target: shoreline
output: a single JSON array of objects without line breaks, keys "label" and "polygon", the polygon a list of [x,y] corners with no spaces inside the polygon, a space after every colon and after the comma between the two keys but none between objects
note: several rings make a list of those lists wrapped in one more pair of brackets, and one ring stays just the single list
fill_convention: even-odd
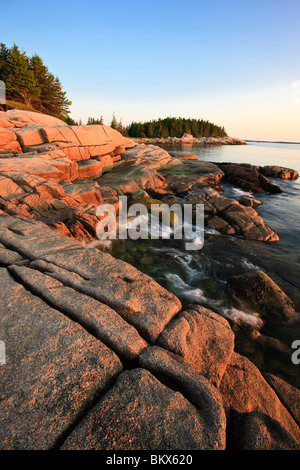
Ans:
[{"label": "shoreline", "polygon": [[288,144],[295,145],[300,145],[300,142],[294,142],[278,141],[260,140],[255,140],[245,139],[246,142],[250,142],[265,143],[281,144],[285,144],[290,145]]},{"label": "shoreline", "polygon": [[194,135],[189,134],[185,134],[180,138],[175,137],[159,138],[137,138],[133,139],[136,143],[155,144],[173,144],[192,145],[196,144],[205,145],[245,145],[247,144],[245,140],[233,137],[202,137],[196,138],[192,136]]}]

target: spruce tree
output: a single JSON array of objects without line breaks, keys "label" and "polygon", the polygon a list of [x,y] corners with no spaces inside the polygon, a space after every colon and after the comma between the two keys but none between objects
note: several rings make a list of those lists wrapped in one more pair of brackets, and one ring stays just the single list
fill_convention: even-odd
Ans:
[{"label": "spruce tree", "polygon": [[15,43],[9,53],[9,63],[8,74],[6,82],[6,86],[7,92],[11,97],[21,101],[27,106],[31,106],[31,101],[40,97],[40,93],[34,73],[30,68],[28,59],[23,51],[22,53]]}]

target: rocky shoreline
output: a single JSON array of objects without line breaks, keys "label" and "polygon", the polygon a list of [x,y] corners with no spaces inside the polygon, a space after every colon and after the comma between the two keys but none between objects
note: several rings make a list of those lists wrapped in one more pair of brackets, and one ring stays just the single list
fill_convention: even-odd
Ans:
[{"label": "rocky shoreline", "polygon": [[[217,164],[170,156],[166,151],[152,144],[136,143],[105,126],[68,126],[52,117],[14,110],[0,113],[0,257],[2,289],[1,304],[1,340],[5,341],[7,363],[1,366],[0,449],[101,449],[105,450],[296,449],[300,448],[299,390],[272,374],[260,370],[250,361],[236,352],[234,328],[220,315],[200,305],[183,307],[179,299],[131,265],[97,249],[83,245],[95,239],[95,228],[99,220],[95,213],[97,205],[108,202],[118,208],[120,194],[128,196],[130,202],[155,200],[169,204],[179,201],[204,204],[206,226],[223,234],[267,242],[278,241],[278,236],[256,212],[257,199],[251,198],[236,201],[222,195],[222,181],[230,181],[241,188],[252,187],[256,193],[278,191],[269,178],[294,179],[299,177],[294,170],[278,167],[257,167],[250,165]],[[293,303],[264,272],[229,281],[235,293],[267,315],[283,318],[288,322],[300,318]]]},{"label": "rocky shoreline", "polygon": [[196,138],[190,134],[185,134],[180,138],[176,137],[158,138],[146,138],[134,139],[134,141],[138,143],[155,144],[192,145],[245,145],[248,143],[244,140],[233,137],[206,137]]}]

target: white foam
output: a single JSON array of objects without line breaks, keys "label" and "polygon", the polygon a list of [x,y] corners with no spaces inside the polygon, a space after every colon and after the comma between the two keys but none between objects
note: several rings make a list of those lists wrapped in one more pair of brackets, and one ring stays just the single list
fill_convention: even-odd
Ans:
[{"label": "white foam", "polygon": [[260,317],[258,313],[252,313],[250,314],[242,311],[235,308],[225,308],[221,309],[222,315],[236,323],[242,323],[247,324],[251,326],[257,330],[259,330],[264,326],[264,322],[263,321]]}]

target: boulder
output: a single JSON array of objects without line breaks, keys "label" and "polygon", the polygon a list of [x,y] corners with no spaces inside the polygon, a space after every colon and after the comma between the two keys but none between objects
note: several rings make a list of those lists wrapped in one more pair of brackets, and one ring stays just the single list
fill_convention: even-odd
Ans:
[{"label": "boulder", "polygon": [[270,228],[263,220],[253,208],[239,204],[236,200],[222,196],[216,191],[211,188],[202,188],[185,199],[185,204],[204,204],[205,224],[211,229],[216,230],[221,233],[228,235],[232,235],[236,234],[245,238],[262,241],[277,241],[279,238],[275,231]]},{"label": "boulder", "polygon": [[[242,421],[244,429],[249,429],[250,422],[252,428],[246,438],[242,446],[243,449],[253,446],[253,436],[257,443],[256,448],[264,449],[269,447],[269,441],[267,437],[269,433],[273,434],[272,441],[274,438],[274,427],[273,422],[280,429],[280,433],[275,429],[275,435],[276,439],[280,440],[283,446],[294,449],[295,445],[299,446],[300,438],[300,429],[288,411],[283,405],[273,390],[265,380],[257,368],[246,358],[234,352],[222,379],[219,389],[222,395],[224,405],[231,417],[229,425],[230,433],[228,437],[232,447],[239,448],[240,433],[234,432],[236,418],[238,421],[238,427],[240,427]],[[254,412],[263,416],[261,418],[249,421],[249,413],[251,417]],[[267,422],[267,426],[262,425]]]},{"label": "boulder", "polygon": [[262,192],[278,193],[282,192],[280,188],[276,185],[272,183],[264,176],[260,172],[260,167],[248,164],[226,163],[221,163],[217,165],[225,174],[224,179],[234,185],[255,193],[264,193]]},{"label": "boulder", "polygon": [[259,200],[252,197],[246,196],[244,195],[240,197],[239,202],[241,204],[245,206],[251,207],[254,208],[263,204],[263,202]]},{"label": "boulder", "polygon": [[181,393],[175,392],[161,383],[149,372],[143,369],[135,369],[125,372],[121,375],[114,386],[71,433],[60,449],[67,450],[82,450],[86,449],[103,450],[166,450],[189,450],[220,449],[220,443],[211,433],[198,410],[185,399]]},{"label": "boulder", "polygon": [[183,362],[191,367],[195,373],[203,375],[213,383],[219,385],[234,348],[234,335],[227,321],[219,315],[203,307],[198,306],[194,306],[176,316],[166,327],[158,339],[157,344],[182,358]]},{"label": "boulder", "polygon": [[286,179],[290,180],[294,180],[298,178],[298,172],[295,170],[279,166],[263,166],[265,167],[260,167],[260,173],[267,177],[279,178],[280,179],[286,180]]},{"label": "boulder", "polygon": [[289,319],[295,316],[295,307],[293,303],[282,290],[265,272],[258,270],[238,276],[233,276],[228,279],[229,284],[236,295],[244,300],[257,312],[271,320],[280,320]]},{"label": "boulder", "polygon": [[215,187],[219,188],[219,183],[224,174],[215,164],[204,161],[195,161],[191,160],[185,161],[181,160],[174,169],[166,167],[162,174],[165,178],[167,184],[171,193],[172,191],[177,195],[182,196],[186,195],[190,191],[209,186],[210,187]]},{"label": "boulder", "polygon": [[1,315],[0,321],[1,329],[1,340],[5,341],[7,364],[0,367],[1,396],[0,405],[0,446],[2,450],[50,449],[57,444],[70,427],[91,405],[99,394],[104,393],[122,370],[122,366],[116,355],[102,343],[77,324],[58,311],[50,307],[39,298],[28,291],[21,285],[12,279],[5,268],[0,268],[2,292],[0,301]]}]

